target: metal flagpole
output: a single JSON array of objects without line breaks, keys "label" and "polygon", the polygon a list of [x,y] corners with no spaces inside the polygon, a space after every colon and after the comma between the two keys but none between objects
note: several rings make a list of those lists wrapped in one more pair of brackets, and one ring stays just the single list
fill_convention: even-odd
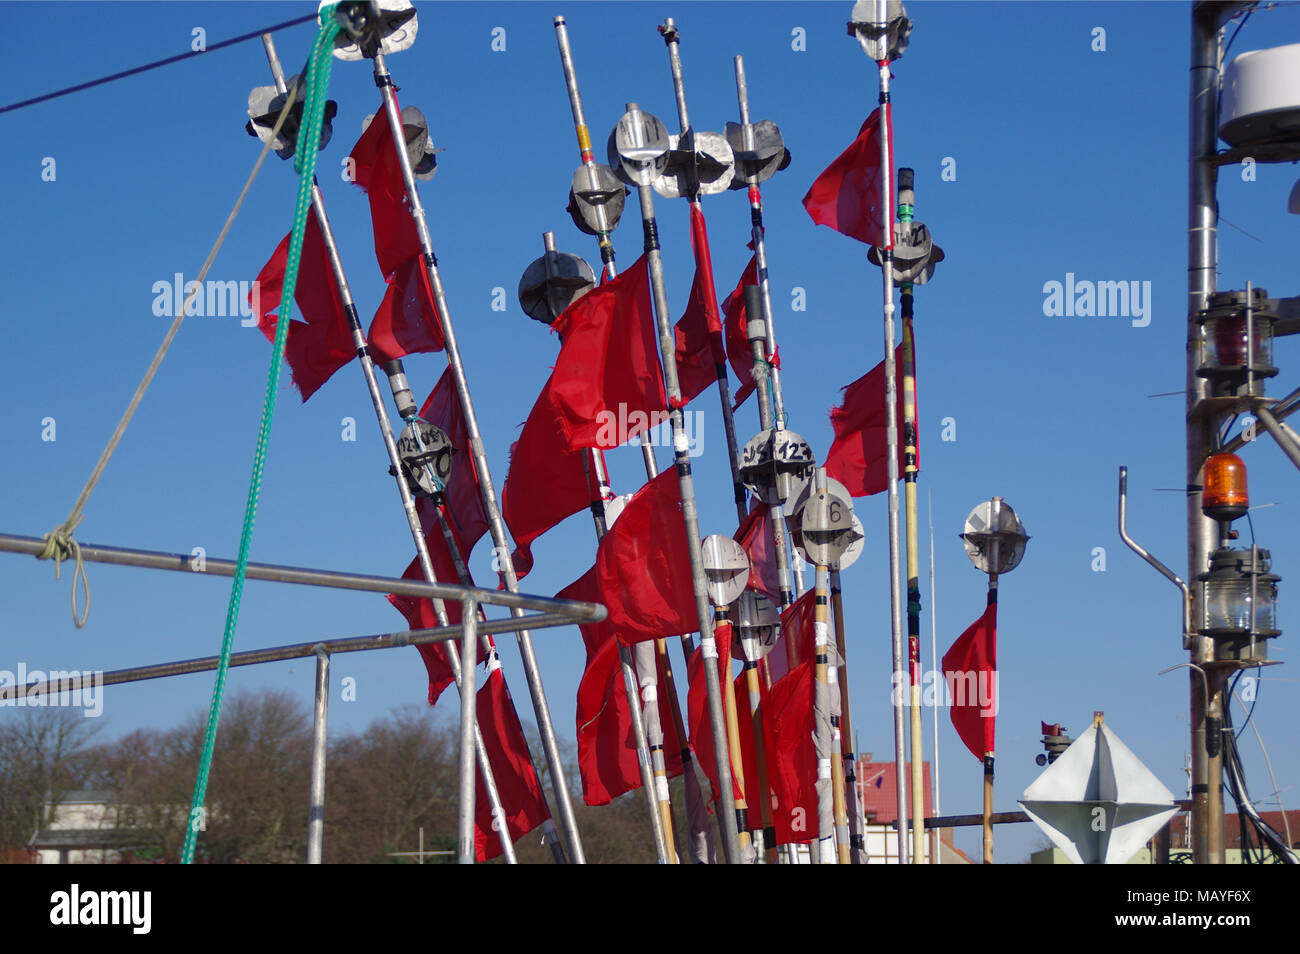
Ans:
[{"label": "metal flagpole", "polygon": [[[393,437],[387,411],[377,383],[374,366],[328,218],[319,185],[312,183],[312,206],[350,328],[382,438],[392,467],[398,490],[425,577],[429,582],[438,582],[428,552],[421,525],[404,472],[404,465]],[[499,823],[503,854],[508,864],[516,863],[515,853],[508,833],[495,779],[480,733],[476,729],[475,736],[477,756],[492,810]],[[262,40],[277,92],[283,95],[287,88],[272,36],[264,33]],[[447,656],[458,690],[461,683],[460,660],[456,653],[448,651]],[[442,599],[431,600],[440,625],[450,625]],[[396,387],[395,373],[405,385],[399,360],[394,371],[388,375]],[[415,408],[413,398],[410,402],[410,416],[414,418]],[[458,560],[459,554],[453,545],[452,552]],[[399,413],[404,404],[398,399]]]},{"label": "metal flagpole", "polygon": [[[446,353],[467,430],[470,449],[478,476],[480,493],[487,514],[497,562],[508,591],[518,592],[518,584],[474,406],[450,315],[450,310],[432,246],[426,218],[407,153],[391,75],[375,40],[366,54],[373,59],[376,86],[380,87],[404,182],[410,210],[416,229],[443,335]],[[521,629],[516,634],[560,819],[573,862],[585,863],[562,760],[529,630]]]},{"label": "metal flagpole", "polygon": [[[571,206],[575,222],[581,230],[594,234],[598,239],[603,267],[610,279],[617,275],[615,251],[610,235],[622,213],[624,188],[609,167],[596,162],[593,153],[564,16],[556,16],[553,21],[582,164],[574,175]],[[686,795],[688,821],[692,829],[692,853],[698,863],[711,862],[714,853],[712,833],[707,824],[707,810],[694,769],[686,727],[675,686],[669,681],[670,711],[680,744]],[[647,480],[653,480],[660,472],[648,433],[641,432],[640,441]],[[680,640],[686,660],[695,650],[691,634],[682,634]],[[656,640],[657,655],[665,661],[666,671],[671,676],[665,639]]]},{"label": "metal flagpole", "polygon": [[[931,595],[931,653],[933,669],[935,700],[932,712],[932,728],[933,732],[932,753],[933,783],[933,810],[936,817],[942,814],[941,807],[939,765],[939,727],[940,685],[947,685],[942,680],[940,659],[937,653],[937,627],[934,552],[934,532],[932,516],[932,493],[928,491],[929,555],[929,571]],[[935,829],[935,849],[931,861],[935,864],[940,863],[939,857],[941,852],[941,830]]]},{"label": "metal flagpole", "polygon": [[[983,810],[982,833],[982,860],[984,864],[993,864],[993,835],[992,818],[993,808],[995,751],[989,751],[984,754],[983,763]],[[1001,510],[1002,498],[994,496],[990,502],[990,525],[995,532],[990,541],[990,567],[987,597],[987,604],[991,606],[997,603],[998,589],[999,548],[1000,540],[996,533],[1001,527]]]},{"label": "metal flagpole", "polygon": [[[643,790],[649,812],[657,859],[660,864],[676,863],[676,855],[672,844],[671,807],[667,805],[668,795],[662,747],[662,732],[653,754],[647,738],[647,726],[638,690],[638,675],[631,649],[616,639],[620,664],[633,732]],[[556,250],[554,232],[544,232],[543,237],[544,252],[540,261],[546,292],[540,299],[545,305],[540,314],[552,324],[567,307],[595,283],[559,285],[559,254]],[[605,536],[610,521],[605,496],[609,492],[608,477],[600,449],[591,448],[583,453],[583,464],[589,490],[592,494],[590,506],[597,543]],[[578,258],[578,279],[586,279],[589,268]],[[534,262],[526,271],[521,289],[537,270]],[[655,775],[665,774],[662,790],[655,783]],[[530,312],[531,317],[538,318],[539,314]]]},{"label": "metal flagpole", "polygon": [[[685,96],[683,71],[680,53],[680,35],[673,18],[668,17],[658,29],[667,47],[679,123],[681,131],[674,152],[676,163],[658,182],[661,193],[685,197],[694,212],[703,218],[701,194],[725,191],[729,187],[732,175],[731,151],[724,138],[715,133],[698,132],[691,125]],[[714,364],[727,447],[738,523],[743,524],[748,516],[747,493],[741,478],[732,398],[725,359]],[[732,680],[724,688],[724,703],[732,745],[739,746],[739,715]],[[756,798],[748,798],[743,778],[743,766],[736,762],[735,767],[745,805],[771,803],[765,787]],[[707,294],[717,297],[712,278],[711,252],[706,240],[697,251],[709,276]],[[764,855],[762,809],[755,816],[754,840],[757,854]],[[783,540],[778,548],[778,564],[786,562]],[[745,852],[750,834],[741,833],[741,850]],[[760,733],[754,743],[760,747],[764,744]],[[757,713],[751,710],[751,727]]]},{"label": "metal flagpole", "polygon": [[[666,134],[661,123],[652,115],[640,111],[636,103],[629,103],[625,114],[616,127],[611,142],[622,167],[638,188],[643,225],[645,250],[651,279],[653,306],[659,334],[661,356],[669,405],[669,417],[673,434],[675,465],[679,482],[701,638],[701,652],[704,665],[711,725],[717,753],[719,784],[723,799],[733,786],[717,664],[718,655],[701,555],[698,517],[689,452],[689,443],[683,424],[681,392],[677,374],[674,338],[668,315],[667,300],[651,186],[656,167],[666,155]],[[737,820],[733,812],[722,811],[724,847],[728,864],[740,863]]]},{"label": "metal flagpole", "polygon": [[[691,207],[702,216],[701,195],[705,187],[701,179],[700,149],[707,148],[722,155],[706,157],[710,160],[708,171],[714,175],[710,191],[724,191],[729,183],[730,151],[722,137],[715,133],[698,133],[691,126],[686,103],[682,66],[679,50],[680,37],[672,17],[668,17],[658,29],[667,47],[678,115],[681,131],[675,152],[682,164],[676,171],[673,191],[687,199]],[[747,516],[747,493],[740,477],[739,456],[730,388],[725,361],[716,363],[717,382],[732,479],[734,500],[739,522],[743,524]],[[706,264],[708,274],[712,275],[711,254],[706,241],[697,252]],[[706,293],[716,298],[716,292],[711,280]]]},{"label": "metal flagpole", "polygon": [[838,683],[841,696],[841,712],[839,723],[841,759],[849,829],[850,863],[855,864],[864,863],[865,839],[862,810],[856,783],[856,759],[854,748],[846,649],[846,633],[839,564],[830,567],[829,581],[838,659]]},{"label": "metal flagpole", "polygon": [[[898,41],[893,35],[889,0],[875,0],[874,4],[862,2],[855,5],[852,26],[865,52],[876,62],[878,69],[881,157],[880,197],[882,226],[880,256],[883,276],[882,289],[886,419],[889,555],[893,673],[892,686],[902,685],[906,675],[902,642],[903,622],[903,595],[901,586],[898,469],[897,395],[893,287],[893,174],[892,115],[890,99],[890,63],[895,54]],[[897,835],[900,864],[907,863],[907,797],[905,721],[902,703],[894,701],[895,764],[897,788],[898,831]],[[900,3],[892,3],[902,20],[897,29],[901,32],[909,27]],[[866,20],[867,9],[874,5],[874,18]]]},{"label": "metal flagpole", "polygon": [[[760,184],[783,167],[789,158],[774,123],[761,124],[764,142],[758,142],[759,129],[750,120],[747,85],[742,56],[736,56],[733,60],[741,125],[727,124],[727,137],[736,156],[736,180],[746,183],[751,217],[751,234],[758,282],[756,295],[746,292],[747,333],[754,356],[753,376],[758,394],[760,422],[762,429],[785,429],[786,423],[779,369],[775,363],[776,345],[765,241]],[[801,561],[789,559],[787,549],[788,529],[783,506],[778,502],[770,505],[782,611],[805,589]],[[790,584],[793,572],[794,588]]]},{"label": "metal flagpole", "polygon": [[317,661],[313,725],[313,739],[311,759],[309,824],[307,864],[322,864],[326,755],[330,657],[324,646],[318,644],[313,650]]}]

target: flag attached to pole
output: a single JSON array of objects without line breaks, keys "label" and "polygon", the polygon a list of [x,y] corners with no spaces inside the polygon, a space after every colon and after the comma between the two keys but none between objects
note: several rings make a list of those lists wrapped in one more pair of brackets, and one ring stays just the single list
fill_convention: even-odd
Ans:
[{"label": "flag attached to pole", "polygon": [[[445,496],[451,529],[463,561],[467,564],[475,544],[489,529],[489,520],[482,501],[477,473],[469,443],[469,433],[456,392],[453,375],[449,366],[444,372],[420,409],[420,417],[442,430],[450,441],[453,453]],[[431,550],[436,539],[440,545],[445,546],[437,519],[434,502],[427,498],[418,498],[417,505]],[[453,581],[457,578],[455,570],[446,580]]]},{"label": "flag attached to pole", "polygon": [[366,192],[370,207],[376,257],[382,274],[387,280],[404,264],[420,255],[419,240],[413,218],[408,209],[404,181],[386,110],[382,103],[348,157],[352,181]]},{"label": "flag attached to pole", "polygon": [[[477,693],[476,714],[512,843],[548,820],[550,815],[517,714],[498,662],[494,655],[486,683]],[[476,858],[480,863],[503,854],[496,821],[480,773],[476,774],[475,821]]]},{"label": "flag attached to pole", "polygon": [[389,281],[387,289],[369,329],[368,340],[374,360],[380,364],[411,354],[442,351],[444,339],[427,272],[422,258],[417,255],[399,266]]},{"label": "flag attached to pole", "polygon": [[814,701],[815,663],[811,658],[797,666],[772,685],[763,703],[764,736],[768,761],[768,779],[774,802],[772,816],[777,844],[806,843],[818,838],[818,800],[816,786],[818,763],[814,745],[815,726]]},{"label": "flag attached to pole", "polygon": [[[830,418],[835,437],[827,456],[825,465],[829,476],[843,484],[853,497],[867,496],[885,491],[888,487],[886,426],[885,369],[883,361],[865,375],[842,389],[844,396],[840,405],[830,411]],[[899,436],[899,475],[904,471],[902,434],[904,402],[900,399],[897,403],[897,424]],[[902,348],[895,348],[897,382],[903,382]],[[919,468],[919,438],[918,434],[917,463]]]},{"label": "flag attached to pole", "polygon": [[[357,355],[351,329],[317,219],[310,214],[306,227],[299,275],[295,288],[295,300],[305,320],[291,319],[285,347],[285,358],[291,368],[293,381],[305,402],[339,369]],[[258,326],[269,341],[275,342],[278,309],[281,305],[290,237],[286,235],[259,273],[255,285],[257,297],[250,296],[250,302],[258,308]]]},{"label": "flag attached to pole", "polygon": [[964,631],[942,659],[942,668],[950,703],[950,713],[954,728],[968,749],[981,761],[995,750],[995,719],[998,708],[998,690],[996,652],[996,592],[992,591],[985,613]]},{"label": "flag attached to pole", "polygon": [[758,284],[756,256],[752,256],[736,287],[727,297],[722,305],[725,318],[725,346],[728,359],[740,384],[734,398],[734,407],[738,408],[756,388],[753,375],[753,354],[747,331],[747,314],[744,291],[746,286],[754,286]]},{"label": "flag attached to pole", "polygon": [[585,451],[566,449],[558,411],[552,400],[549,380],[531,411],[518,439],[511,448],[509,467],[502,491],[502,516],[517,546],[512,558],[517,576],[522,579],[531,569],[534,561],[531,551],[532,543],[545,532],[573,514],[587,507],[592,499],[584,459]]},{"label": "flag attached to pole", "polygon": [[[459,653],[459,643],[438,643],[419,644],[417,648],[425,664],[428,678],[428,705],[435,705],[444,690],[455,682],[447,652]],[[430,629],[440,626],[431,600],[390,594],[387,599],[406,619],[410,629]],[[445,545],[441,540],[430,537],[429,550],[435,573],[439,581],[446,582],[457,579],[455,567]],[[461,623],[462,608],[459,600],[445,600],[444,604],[450,625]],[[417,557],[408,566],[402,575],[402,579],[422,581],[427,579]],[[479,662],[483,660],[485,653],[480,643]]]},{"label": "flag attached to pole", "polygon": [[[688,713],[690,744],[698,763],[711,783],[711,800],[717,802],[720,793],[719,772],[717,762],[717,749],[714,742],[707,701],[707,679],[701,647],[696,647],[688,660]],[[718,654],[717,663],[720,682],[723,686],[732,678],[730,648],[732,631],[729,624],[714,627]],[[744,797],[734,770],[732,776],[733,797],[738,800]],[[748,729],[748,725],[742,725],[742,731]]]},{"label": "flag attached to pole", "polygon": [[803,199],[804,206],[813,221],[872,246],[879,246],[883,232],[883,204],[881,192],[881,172],[880,110],[877,109],[866,119],[853,143],[818,176]]},{"label": "flag attached to pole", "polygon": [[[578,763],[585,803],[594,806],[607,804],[615,798],[640,787],[642,782],[637,757],[634,730],[614,631],[606,623],[580,626],[586,650],[586,665],[579,684],[576,713]],[[682,772],[681,747],[672,720],[660,712],[664,739],[664,754],[669,778]],[[558,594],[558,598],[598,602],[600,593],[594,568]]]},{"label": "flag attached to pole", "polygon": [[696,265],[695,275],[686,311],[674,327],[677,370],[683,402],[689,402],[713,384],[718,378],[718,365],[725,365],[726,360],[721,319],[719,313],[706,228],[702,211],[695,205],[691,205],[691,236]]},{"label": "flag attached to pole", "polygon": [[651,305],[648,264],[644,256],[620,275],[582,296],[559,316],[552,327],[562,336],[562,346],[548,387],[566,449],[617,447],[654,426],[667,421],[667,402]]},{"label": "flag attached to pole", "polygon": [[746,519],[733,537],[742,547],[750,559],[750,571],[746,588],[762,594],[777,608],[781,605],[779,578],[769,505],[755,501]]}]

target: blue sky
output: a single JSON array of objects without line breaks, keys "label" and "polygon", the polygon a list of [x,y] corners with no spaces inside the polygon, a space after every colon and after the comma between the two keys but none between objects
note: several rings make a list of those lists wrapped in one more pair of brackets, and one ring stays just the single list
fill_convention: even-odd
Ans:
[{"label": "blue sky", "polygon": [[[1183,445],[1181,397],[1147,397],[1184,387],[1188,6],[1174,3],[917,3],[911,47],[893,67],[897,163],[917,169],[917,212],[949,257],[915,299],[923,453],[921,547],[927,548],[925,501],[933,496],[940,654],[982,610],[985,584],[955,538],[972,506],[996,493],[1016,508],[1032,536],[1024,561],[1001,585],[997,809],[1007,811],[1036,775],[1040,719],[1083,731],[1095,709],[1178,797],[1184,797],[1188,679],[1157,671],[1182,661],[1175,591],[1122,546],[1115,529],[1116,467],[1130,466],[1130,531],[1154,553],[1185,574],[1181,496]],[[629,100],[678,129],[666,52],[655,26],[673,15],[681,32],[687,99],[696,128],[718,130],[737,117],[731,57],[745,55],[753,117],[779,123],[794,161],[764,186],[774,303],[790,424],[824,456],[838,390],[882,359],[879,277],[860,244],[810,222],[799,201],[814,178],[851,140],[876,101],[875,69],[844,31],[850,3],[481,3],[423,4],[417,44],[389,60],[404,103],[424,110],[440,153],[438,175],[420,188],[498,489],[511,443],[550,370],[557,343],[515,303],[517,279],[552,229],[560,248],[597,261],[595,241],[574,229],[563,208],[577,155],[551,19],[565,13],[596,151]],[[0,357],[0,530],[38,536],[62,521],[166,328],[151,310],[154,282],[194,277],[258,151],[243,129],[248,89],[270,82],[260,43],[254,41],[1,117],[3,308],[9,342]],[[88,508],[82,541],[234,557],[270,351],[263,337],[232,317],[188,319]],[[305,406],[288,387],[280,395],[252,559],[399,576],[412,551],[357,365],[346,366]],[[229,587],[220,580],[91,565],[91,623],[78,631],[50,565],[7,555],[0,581],[0,668],[118,668],[217,652]],[[5,97],[14,101],[189,49],[195,26],[213,42],[312,11],[314,4],[61,4],[47,43],[0,36]],[[861,751],[892,756],[886,506],[884,496],[857,501],[868,549],[845,576],[853,714]],[[1284,212],[1293,169],[1259,165],[1254,182],[1225,168],[1219,193],[1223,216],[1250,233],[1220,229],[1220,288],[1257,285],[1291,296],[1295,220]],[[368,321],[382,294],[364,196],[338,170],[379,98],[365,64],[335,63],[330,92],[340,110],[318,172],[359,308]],[[402,620],[380,597],[249,583],[236,648],[395,630]],[[1288,660],[1297,529],[1293,467],[1266,439],[1245,450],[1255,504],[1255,530],[1282,578],[1276,659]],[[209,278],[251,281],[290,225],[296,182],[289,164],[269,159]],[[356,677],[358,701],[331,708],[332,730],[358,729],[393,706],[423,702],[425,673],[414,649],[336,658],[334,678]],[[109,732],[168,725],[208,702],[213,679],[206,674],[105,690]],[[1044,283],[1076,279],[1151,282],[1151,322],[1044,315]],[[1296,804],[1300,765],[1286,734],[1300,714],[1289,666],[1265,670],[1256,714],[1285,803]],[[550,595],[588,569],[595,551],[589,520],[581,513],[539,540],[525,590]],[[583,651],[573,628],[533,635],[559,733],[570,740]],[[704,533],[734,531],[722,427],[710,393],[696,474]],[[743,192],[705,198],[719,291],[725,296],[747,260],[748,216]],[[940,713],[943,811],[978,811],[981,772]],[[679,314],[691,283],[686,205],[657,198],[671,308]],[[301,661],[232,671],[231,688],[287,689],[310,700],[311,666]],[[1300,38],[1300,12],[1286,8],[1257,14],[1236,39],[1232,54]],[[315,28],[304,24],[275,36],[287,73],[303,63]],[[1018,861],[1039,838],[1029,825],[999,829],[998,860]],[[1266,804],[1273,788],[1252,735],[1243,745],[1252,793]],[[633,491],[643,479],[637,451],[610,454],[615,489]],[[521,715],[532,718],[516,649],[502,638],[503,658]],[[406,361],[421,398],[446,366],[441,354]],[[641,254],[634,210],[613,237],[624,265]],[[1280,341],[1274,397],[1291,390],[1291,342]],[[742,440],[759,430],[753,401],[736,415]],[[479,580],[491,580],[488,545],[471,562]],[[923,568],[924,643],[928,660],[930,595]],[[356,418],[356,441],[341,440],[343,418]],[[55,418],[57,441],[42,441],[43,418]],[[507,289],[508,310],[491,310],[496,287]],[[956,441],[941,441],[944,418],[955,419]],[[505,51],[491,49],[495,27],[505,28]],[[45,157],[55,159],[55,181],[41,179]],[[1095,27],[1105,29],[1105,52],[1092,50]],[[956,180],[941,179],[945,159],[955,160]]]}]

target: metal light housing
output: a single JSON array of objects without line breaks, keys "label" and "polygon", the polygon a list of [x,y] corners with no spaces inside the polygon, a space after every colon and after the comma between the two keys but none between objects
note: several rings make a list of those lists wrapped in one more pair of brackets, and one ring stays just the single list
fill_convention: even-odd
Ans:
[{"label": "metal light housing", "polygon": [[1211,554],[1209,571],[1198,576],[1203,606],[1200,634],[1215,639],[1215,660],[1252,665],[1267,660],[1267,640],[1282,634],[1276,625],[1277,585],[1281,578],[1270,572],[1270,555],[1268,550],[1253,547],[1249,549],[1220,548]]},{"label": "metal light housing", "polygon": [[1212,381],[1213,397],[1263,396],[1265,379],[1277,375],[1278,370],[1273,364],[1273,339],[1277,315],[1267,309],[1267,292],[1261,288],[1252,288],[1249,293],[1237,290],[1217,293],[1209,297],[1208,307],[1196,316],[1200,329],[1200,358],[1197,375]]}]

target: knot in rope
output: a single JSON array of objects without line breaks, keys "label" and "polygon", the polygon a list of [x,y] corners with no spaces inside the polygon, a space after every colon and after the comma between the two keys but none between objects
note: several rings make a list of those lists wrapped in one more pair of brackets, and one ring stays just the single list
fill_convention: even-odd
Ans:
[{"label": "knot in rope", "polygon": [[[45,544],[37,559],[54,559],[56,580],[61,579],[61,562],[70,559],[75,561],[70,599],[73,621],[77,628],[84,628],[88,619],[91,599],[87,576],[79,545],[72,535],[81,518],[78,516],[65,522],[43,537]],[[79,610],[77,594],[79,581],[85,597],[84,612]]]}]

